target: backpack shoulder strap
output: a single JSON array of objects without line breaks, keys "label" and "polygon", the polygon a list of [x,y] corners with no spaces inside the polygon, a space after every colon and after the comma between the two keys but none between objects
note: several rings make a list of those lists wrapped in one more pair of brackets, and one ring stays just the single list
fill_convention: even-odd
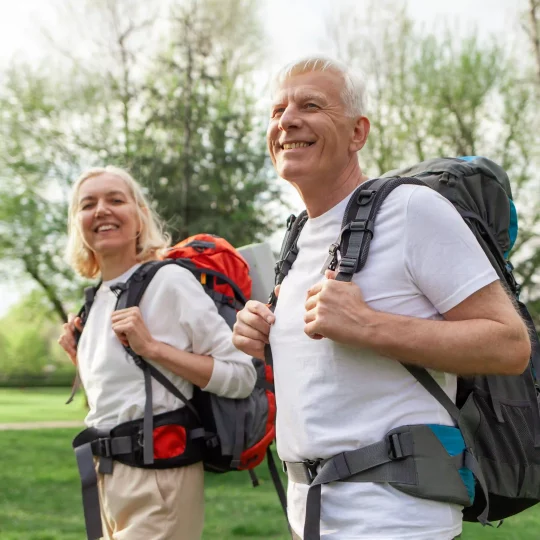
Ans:
[{"label": "backpack shoulder strap", "polygon": [[[307,212],[304,210],[297,217],[291,214],[287,220],[287,229],[281,247],[279,259],[275,266],[275,285],[281,284],[291,268],[298,255],[298,241],[302,230],[308,218]],[[274,310],[277,300],[273,290],[268,303]]]},{"label": "backpack shoulder strap", "polygon": [[[146,393],[143,424],[143,462],[148,465],[154,463],[153,438],[153,403],[151,377],[156,380],[183,403],[194,415],[200,423],[200,416],[191,402],[164,374],[134,351],[128,346],[123,346],[127,353],[133,358],[135,365],[143,371],[145,384],[145,393]],[[126,283],[120,283],[111,288],[118,298],[116,310],[138,306],[145,291],[159,269],[169,264],[176,264],[175,260],[167,259],[162,261],[150,261],[142,265],[132,275]]]},{"label": "backpack shoulder strap", "polygon": [[[88,287],[84,289],[85,302],[81,307],[76,316],[81,319],[83,327],[87,320],[97,292],[101,284],[101,279],[97,285]],[[78,368],[76,365],[76,371],[72,386],[71,392],[65,404],[70,404],[73,400],[77,392],[81,386],[81,381]],[[82,334],[82,332],[75,328],[74,333],[75,342],[77,347]]]},{"label": "backpack shoulder strap", "polygon": [[341,259],[337,268],[338,273],[336,277],[336,281],[351,281],[354,274],[360,271],[364,266],[367,260],[371,241],[375,231],[375,224],[376,216],[386,197],[396,188],[403,184],[418,185],[427,185],[417,178],[397,178],[381,178],[361,184],[353,194],[345,213],[339,240],[334,246],[341,252]]}]

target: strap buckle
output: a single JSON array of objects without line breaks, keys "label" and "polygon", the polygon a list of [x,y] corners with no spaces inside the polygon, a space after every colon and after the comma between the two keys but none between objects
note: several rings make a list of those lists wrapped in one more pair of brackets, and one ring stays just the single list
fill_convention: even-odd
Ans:
[{"label": "strap buckle", "polygon": [[406,456],[401,446],[398,433],[394,433],[387,437],[388,447],[388,457],[393,461],[404,459]]},{"label": "strap buckle", "polygon": [[350,224],[350,228],[351,232],[360,232],[369,231],[372,235],[373,233],[372,220],[365,220],[359,219],[361,220],[353,220]]},{"label": "strap buckle", "polygon": [[344,273],[349,274],[353,274],[356,267],[357,263],[356,259],[351,258],[347,257],[343,257],[340,261],[338,271]]},{"label": "strap buckle", "polygon": [[98,448],[99,456],[102,457],[108,458],[112,457],[111,439],[109,438],[99,438],[97,442],[98,442]]},{"label": "strap buckle", "polygon": [[360,206],[364,206],[370,203],[370,202],[373,198],[377,192],[377,190],[360,190],[357,197],[357,202]]},{"label": "strap buckle", "polygon": [[316,460],[304,460],[302,463],[304,471],[308,484],[311,484],[317,475],[318,473],[317,469],[321,462],[320,458]]}]

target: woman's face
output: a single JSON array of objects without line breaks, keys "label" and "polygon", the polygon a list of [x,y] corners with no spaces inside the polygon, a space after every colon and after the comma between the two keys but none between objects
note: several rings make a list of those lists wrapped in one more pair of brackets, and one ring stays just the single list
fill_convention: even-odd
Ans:
[{"label": "woman's face", "polygon": [[109,173],[104,173],[85,180],[79,188],[77,214],[81,231],[85,242],[99,258],[112,255],[117,256],[124,253],[126,257],[135,258],[137,241],[140,232],[141,224],[136,204],[124,180],[116,175]]}]

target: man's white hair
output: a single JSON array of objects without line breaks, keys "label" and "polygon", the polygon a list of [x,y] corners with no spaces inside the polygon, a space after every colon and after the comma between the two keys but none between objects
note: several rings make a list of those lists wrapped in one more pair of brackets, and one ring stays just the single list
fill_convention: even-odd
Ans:
[{"label": "man's white hair", "polygon": [[286,65],[278,71],[274,78],[272,86],[272,94],[274,94],[278,86],[290,77],[310,72],[332,71],[338,74],[343,78],[344,86],[341,95],[347,114],[352,117],[362,116],[366,114],[367,102],[367,97],[366,86],[363,74],[352,70],[343,63],[328,57],[317,55],[311,55],[292,62]]}]

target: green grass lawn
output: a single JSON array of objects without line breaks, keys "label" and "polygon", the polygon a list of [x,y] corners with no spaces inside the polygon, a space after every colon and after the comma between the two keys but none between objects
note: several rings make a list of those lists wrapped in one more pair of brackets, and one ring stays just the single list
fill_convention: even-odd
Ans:
[{"label": "green grass lawn", "polygon": [[[0,431],[0,540],[80,540],[85,538],[77,468],[71,448],[71,441],[77,429],[54,429],[27,431]],[[264,463],[258,470],[262,485],[253,489],[247,473],[231,473],[224,475],[206,474],[206,512],[204,540],[284,540],[289,539],[282,512]],[[540,506],[508,520],[500,529],[488,528],[483,529],[480,525],[466,524],[462,540],[537,540],[540,536]],[[65,391],[45,391],[40,398],[38,391],[21,391],[18,398],[26,404],[21,408],[17,406],[17,392],[0,390],[0,422],[15,421],[3,408],[3,403],[11,400],[10,411],[26,411],[26,416],[16,413],[16,421],[43,419],[72,419],[77,417],[44,418],[41,410],[32,412],[29,404],[32,400],[50,410],[63,408],[55,403],[65,395]]]},{"label": "green grass lawn", "polygon": [[24,389],[0,388],[0,423],[13,423],[26,422],[83,420],[86,413],[84,406],[83,392],[79,392],[71,404],[65,405],[71,390],[67,388],[28,388]]},{"label": "green grass lawn", "polygon": [[[71,448],[71,441],[77,429],[55,429],[51,430],[9,431],[0,432],[0,452],[2,466],[0,470],[0,539],[5,540],[80,540],[85,537],[79,483],[76,464]],[[248,473],[232,473],[225,475],[208,474],[206,478],[206,499],[205,540],[259,540],[263,539],[286,540],[288,536],[284,518],[264,464],[260,474],[261,486],[252,489]]]}]

